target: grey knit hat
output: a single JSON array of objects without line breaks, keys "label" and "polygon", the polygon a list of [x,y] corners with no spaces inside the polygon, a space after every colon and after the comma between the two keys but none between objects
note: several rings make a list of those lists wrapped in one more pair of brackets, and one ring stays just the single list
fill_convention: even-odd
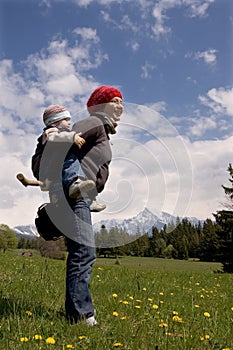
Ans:
[{"label": "grey knit hat", "polygon": [[55,105],[50,105],[50,106],[46,108],[43,114],[43,121],[46,126],[48,126],[52,125],[52,124],[64,119],[69,118],[71,119],[71,116],[68,110],[63,106],[58,105],[54,104]]}]

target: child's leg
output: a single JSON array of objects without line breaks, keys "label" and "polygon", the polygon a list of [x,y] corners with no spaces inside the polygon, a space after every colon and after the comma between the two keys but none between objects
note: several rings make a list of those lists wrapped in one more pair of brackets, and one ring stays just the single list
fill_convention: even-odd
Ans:
[{"label": "child's leg", "polygon": [[62,174],[62,178],[63,184],[67,190],[68,194],[69,192],[69,197],[74,198],[85,196],[87,191],[88,192],[91,190],[95,187],[95,182],[87,179],[81,167],[81,165],[77,157],[73,154],[71,154],[65,161],[63,167]]},{"label": "child's leg", "polygon": [[86,177],[81,167],[80,161],[78,159],[74,154],[71,154],[65,161],[63,167],[62,174],[62,178],[63,184],[67,187],[69,187],[75,180],[79,178],[79,179],[86,180]]}]

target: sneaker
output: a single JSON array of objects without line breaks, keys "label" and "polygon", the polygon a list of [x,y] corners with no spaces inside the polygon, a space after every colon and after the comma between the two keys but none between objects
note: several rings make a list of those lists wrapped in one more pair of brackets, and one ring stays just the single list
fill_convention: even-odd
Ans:
[{"label": "sneaker", "polygon": [[91,204],[90,205],[90,211],[93,212],[99,212],[103,211],[106,207],[106,205],[105,204],[101,204],[94,200],[93,200]]},{"label": "sneaker", "polygon": [[87,318],[85,321],[87,325],[93,327],[91,326],[96,326],[98,324],[94,316],[90,316],[92,317]]},{"label": "sneaker", "polygon": [[82,180],[78,179],[71,184],[69,188],[69,197],[72,198],[77,198],[80,196],[85,195],[85,193],[91,190],[95,187],[95,182],[91,180]]}]

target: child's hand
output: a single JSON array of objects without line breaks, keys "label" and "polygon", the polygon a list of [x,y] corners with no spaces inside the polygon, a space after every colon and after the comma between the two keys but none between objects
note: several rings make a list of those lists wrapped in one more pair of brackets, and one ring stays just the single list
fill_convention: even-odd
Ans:
[{"label": "child's hand", "polygon": [[84,138],[80,137],[80,136],[82,133],[81,132],[76,134],[75,133],[74,142],[78,147],[80,149],[86,142]]}]

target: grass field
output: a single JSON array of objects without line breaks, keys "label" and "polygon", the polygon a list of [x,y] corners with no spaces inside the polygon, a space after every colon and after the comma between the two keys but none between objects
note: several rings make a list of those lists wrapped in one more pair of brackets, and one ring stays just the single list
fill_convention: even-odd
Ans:
[{"label": "grass field", "polygon": [[43,349],[88,349],[107,350],[114,349],[147,350],[168,350],[172,349],[181,350],[229,350],[233,350],[233,275],[214,272],[220,269],[220,264],[147,258],[140,258],[98,259],[94,266],[91,285],[94,302],[97,312],[98,327],[90,328],[83,323],[72,326],[68,325],[64,317],[65,277],[65,261],[48,260],[35,255],[28,257],[19,256],[18,251],[0,253],[0,262],[1,266],[0,277],[0,350],[26,349],[30,350]]}]

